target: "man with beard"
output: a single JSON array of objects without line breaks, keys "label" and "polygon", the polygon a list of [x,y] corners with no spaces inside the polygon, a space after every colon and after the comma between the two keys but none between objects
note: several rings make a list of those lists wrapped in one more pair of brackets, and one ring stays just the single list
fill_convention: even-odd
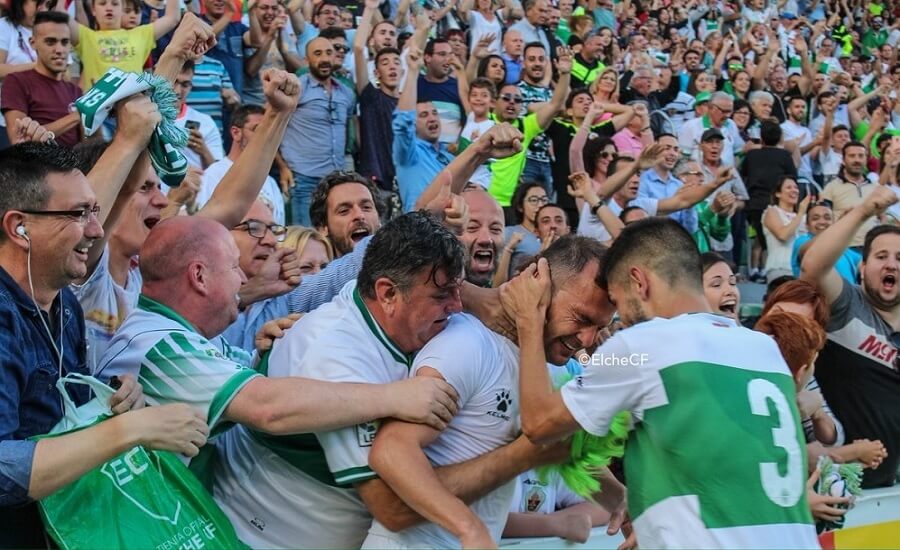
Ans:
[{"label": "man with beard", "polygon": [[[673,175],[673,170],[680,157],[678,142],[675,136],[668,134],[661,134],[656,142],[664,147],[664,151],[657,163],[652,169],[646,171],[641,175],[638,196],[648,198],[663,199],[674,196],[683,186],[683,182]],[[697,214],[693,208],[673,213],[669,216],[679,222],[690,234],[694,234],[698,228]]]},{"label": "man with beard", "polygon": [[573,65],[572,86],[575,88],[588,87],[592,84],[605,68],[605,66],[600,59],[603,47],[601,42],[602,38],[599,32],[593,32],[585,40],[581,50],[574,58]]},{"label": "man with beard", "polygon": [[[495,120],[499,123],[511,123],[522,132],[524,138],[522,143],[524,151],[491,164],[491,171],[493,176],[489,191],[503,208],[510,222],[515,217],[510,208],[511,199],[526,164],[526,151],[535,138],[544,132],[549,127],[555,116],[563,107],[568,96],[572,58],[571,50],[561,47],[557,53],[559,78],[550,101],[535,107],[531,113],[521,117],[521,106],[525,100],[517,85],[504,85],[499,91],[499,97],[495,103],[493,112]],[[540,52],[538,48],[532,48],[530,52]]]},{"label": "man with beard", "polygon": [[[851,141],[845,145],[842,152],[843,166],[838,176],[827,184],[821,194],[821,198],[832,202],[836,218],[840,219],[845,213],[862,203],[866,197],[880,186],[868,179],[867,157],[867,150],[864,144],[856,141]],[[874,219],[867,219],[865,223],[859,228],[850,245],[860,250],[865,240],[865,236],[878,222]]]},{"label": "man with beard", "polygon": [[897,369],[898,361],[896,334],[900,326],[900,230],[890,225],[879,226],[866,233],[861,270],[862,287],[846,281],[834,267],[859,230],[873,217],[879,217],[898,199],[888,186],[877,186],[866,198],[813,240],[801,264],[801,277],[819,286],[830,305],[830,321],[826,328],[828,340],[817,360],[815,373],[825,399],[844,426],[847,442],[865,438],[882,440],[889,455],[877,469],[865,471],[862,486],[866,488],[894,485],[900,456],[900,373]]},{"label": "man with beard", "polygon": [[303,57],[302,52],[306,52],[307,57],[309,43],[318,36],[320,31],[327,28],[336,27],[340,27],[340,18],[341,6],[336,2],[332,0],[325,0],[314,6],[313,11],[311,24],[303,20],[303,16],[304,8],[302,7],[294,13],[294,24],[296,29],[299,34],[297,48]]},{"label": "man with beard", "polygon": [[[210,165],[203,173],[200,187],[196,200],[197,207],[202,208],[212,197],[216,189],[226,174],[248,146],[257,128],[262,122],[265,112],[263,107],[256,105],[248,105],[240,107],[232,113],[230,122],[231,146],[228,156]],[[283,225],[285,221],[284,200],[279,187],[273,178],[267,175],[263,184],[260,196],[268,203],[276,223]]]},{"label": "man with beard", "polygon": [[546,260],[540,260],[507,286],[504,303],[508,315],[517,321],[520,365],[519,376],[522,430],[533,443],[549,443],[567,438],[580,428],[596,436],[607,436],[618,412],[630,411],[632,427],[623,459],[628,485],[628,509],[639,546],[649,548],[756,548],[761,547],[819,548],[806,497],[806,462],[803,431],[795,404],[794,380],[776,345],[769,337],[742,327],[733,320],[711,313],[703,291],[700,255],[691,235],[671,219],[653,218],[628,224],[609,249],[597,278],[608,306],[616,309],[625,328],[603,343],[585,364],[584,373],[554,392],[546,366],[546,344],[558,285]]},{"label": "man with beard", "polygon": [[[380,40],[376,43],[381,45],[374,55],[374,79],[370,78],[366,45],[375,11],[377,11],[377,0],[369,0],[363,13],[362,21],[354,39],[353,48],[356,88],[359,100],[360,150],[358,172],[365,177],[374,180],[381,191],[389,193],[393,191],[395,171],[391,156],[393,138],[392,125],[392,115],[397,105],[400,94],[400,81],[403,69],[400,52],[395,46],[383,46],[384,42]],[[375,26],[376,31],[381,27]]]},{"label": "man with beard", "polygon": [[[392,157],[396,171],[400,196],[404,212],[412,211],[419,197],[429,184],[452,160],[453,156],[441,140],[443,122],[437,105],[431,101],[418,96],[422,80],[421,76],[418,82],[412,78],[407,78],[396,109],[392,116],[393,141],[392,148]],[[407,53],[409,75],[418,74],[422,59],[421,52],[413,47]],[[449,54],[449,45],[445,41],[436,45],[432,44],[433,51],[446,51],[444,57]],[[435,63],[438,54],[432,53],[431,63]]]},{"label": "man with beard", "polygon": [[311,225],[309,213],[311,196],[320,179],[335,170],[342,170],[345,166],[345,151],[348,121],[352,115],[355,100],[353,91],[332,77],[334,49],[330,41],[324,38],[315,38],[307,44],[306,53],[309,63],[309,72],[300,77],[301,95],[298,107],[289,121],[280,152],[294,175],[294,186],[291,192],[292,223],[307,226]]},{"label": "man with beard", "polygon": [[[443,432],[421,429],[417,425],[390,421],[381,427],[368,459],[372,468],[411,507],[432,522],[395,532],[376,521],[370,530],[364,548],[494,548],[503,530],[515,488],[515,482],[504,484],[478,500],[468,503],[454,494],[453,488],[443,483],[433,468],[472,459],[512,441],[519,432],[518,413],[522,400],[519,391],[519,349],[516,342],[493,332],[474,317],[459,313],[450,318],[447,328],[428,342],[413,360],[410,371],[416,378],[435,378],[449,382],[458,392],[460,409]],[[601,327],[609,323],[614,311],[597,279],[605,249],[600,243],[581,237],[570,237],[553,244],[542,255],[553,268],[553,294],[547,309],[547,336],[542,343],[542,352],[553,365],[563,365],[580,349],[593,346]],[[608,531],[615,533],[624,513],[624,487],[605,471],[602,491],[598,496],[609,510],[616,513]]]},{"label": "man with beard", "polygon": [[465,278],[468,282],[480,286],[489,286],[499,261],[498,252],[503,245],[505,225],[503,211],[492,196],[480,187],[473,186],[468,188],[463,192],[462,197],[468,208],[468,222],[459,238],[465,248],[466,256]]},{"label": "man with beard", "polygon": [[334,247],[336,258],[349,254],[360,241],[375,233],[380,226],[379,209],[380,205],[377,200],[377,191],[371,182],[359,174],[350,172],[335,172],[323,178],[313,193],[310,214],[313,226],[324,236],[328,237]]},{"label": "man with beard", "polygon": [[[436,38],[427,43],[424,50],[424,59],[425,73],[418,76],[417,83],[417,96],[420,101],[431,102],[437,110],[440,118],[441,132],[439,140],[441,144],[448,144],[456,142],[460,134],[464,111],[459,93],[458,79],[451,77],[452,46],[445,38]],[[410,68],[410,75],[419,74]]]},{"label": "man with beard", "polygon": [[[522,79],[518,84],[519,91],[523,100],[520,116],[524,116],[539,109],[552,98],[553,90],[548,86],[543,85],[545,72],[548,68],[547,51],[541,42],[530,42],[524,47]],[[542,133],[535,137],[526,151],[526,163],[521,177],[526,181],[536,181],[543,184],[545,191],[551,196],[553,192],[553,177],[550,164],[550,142],[547,136]]]},{"label": "man with beard", "polygon": [[69,107],[81,94],[81,89],[66,78],[71,41],[68,15],[52,11],[44,11],[34,15],[33,35],[29,40],[38,56],[31,70],[9,73],[4,80],[1,104],[10,143],[15,143],[17,130],[16,121],[24,117],[29,117],[53,132],[57,143],[72,148],[81,138],[80,114],[69,112]]}]

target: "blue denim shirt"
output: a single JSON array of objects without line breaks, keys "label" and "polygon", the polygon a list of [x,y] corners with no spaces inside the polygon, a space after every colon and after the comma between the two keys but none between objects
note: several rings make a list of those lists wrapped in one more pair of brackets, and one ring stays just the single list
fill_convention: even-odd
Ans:
[{"label": "blue denim shirt", "polygon": [[[35,443],[27,438],[48,433],[63,417],[61,398],[55,386],[59,376],[57,356],[39,316],[44,315],[56,344],[60,343],[60,307],[62,307],[63,375],[73,372],[89,374],[86,363],[85,325],[82,310],[75,296],[68,288],[62,289],[48,314],[39,311],[29,296],[9,275],[4,269],[0,268],[0,519],[0,547],[12,537],[18,541],[26,540],[22,531],[40,527],[40,522],[30,526],[22,524],[37,517],[35,507],[11,508],[31,502],[28,494]],[[69,391],[77,406],[89,399],[88,388],[73,389]]]},{"label": "blue denim shirt", "polygon": [[[638,197],[643,198],[650,198],[659,200],[668,198],[674,195],[684,184],[670,172],[667,179],[663,180],[658,174],[655,169],[650,169],[643,172],[640,178]],[[696,212],[693,207],[671,213],[669,217],[676,220],[693,235],[699,228],[699,222]]]},{"label": "blue denim shirt", "polygon": [[394,135],[392,153],[400,197],[404,212],[412,211],[418,198],[431,182],[454,158],[442,142],[436,150],[435,145],[418,137],[416,131],[416,111],[396,109],[393,114],[392,124]]},{"label": "blue denim shirt", "polygon": [[352,117],[355,100],[354,92],[334,78],[331,79],[331,89],[330,94],[323,84],[307,73],[300,77],[301,94],[297,108],[289,122],[280,150],[291,171],[307,177],[321,178],[333,171],[345,169],[345,151],[348,120]]}]

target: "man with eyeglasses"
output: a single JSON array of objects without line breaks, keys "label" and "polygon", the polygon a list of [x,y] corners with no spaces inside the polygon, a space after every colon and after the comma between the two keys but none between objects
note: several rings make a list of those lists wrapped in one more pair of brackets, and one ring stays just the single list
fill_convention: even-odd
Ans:
[{"label": "man with eyeglasses", "polygon": [[[200,188],[197,194],[196,202],[197,208],[202,208],[212,197],[216,189],[227,173],[248,146],[256,130],[262,122],[265,112],[263,107],[253,104],[241,106],[232,113],[230,123],[231,147],[227,156],[207,167],[202,176]],[[276,223],[284,225],[285,221],[285,211],[284,198],[278,185],[271,176],[266,175],[260,194],[269,205]]]},{"label": "man with eyeglasses", "polygon": [[[81,159],[68,148],[29,142],[6,149],[0,155],[0,308],[5,327],[0,332],[0,546],[11,548],[44,548],[48,542],[35,501],[46,497],[135,445],[195,454],[205,440],[206,426],[187,406],[129,411],[143,406],[140,388],[132,379],[121,378],[123,385],[109,403],[116,416],[104,422],[67,435],[35,441],[31,438],[48,433],[63,417],[62,397],[54,386],[58,379],[72,373],[89,375],[83,313],[69,285],[87,273],[90,246],[104,236],[98,199],[89,181],[78,168]],[[68,392],[77,406],[90,400],[89,391],[75,387]]]},{"label": "man with eyeglasses", "polygon": [[712,129],[718,130],[723,137],[723,145],[721,159],[724,164],[730,166],[735,166],[735,155],[741,151],[744,146],[744,142],[735,123],[730,119],[734,105],[732,97],[724,92],[716,92],[711,95],[707,114],[684,123],[680,129],[678,141],[682,155],[693,160],[700,160],[702,153],[700,149],[701,138],[706,131]]}]

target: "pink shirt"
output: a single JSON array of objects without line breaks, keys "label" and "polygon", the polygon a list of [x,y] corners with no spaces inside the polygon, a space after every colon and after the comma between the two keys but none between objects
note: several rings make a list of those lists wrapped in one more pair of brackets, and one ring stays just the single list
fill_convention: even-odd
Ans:
[{"label": "pink shirt", "polygon": [[627,128],[623,128],[612,137],[612,140],[616,146],[619,155],[629,155],[637,158],[642,151],[644,146],[640,136],[636,136]]}]

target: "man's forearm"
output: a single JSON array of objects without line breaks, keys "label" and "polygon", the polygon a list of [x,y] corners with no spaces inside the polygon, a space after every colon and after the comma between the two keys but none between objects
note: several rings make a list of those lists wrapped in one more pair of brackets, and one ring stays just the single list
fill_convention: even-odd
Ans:
[{"label": "man's forearm", "polygon": [[76,111],[75,113],[71,113],[57,120],[45,125],[46,129],[58,136],[80,125],[80,115]]},{"label": "man's forearm", "polygon": [[56,437],[42,439],[37,442],[34,454],[28,491],[29,497],[36,500],[46,497],[78,479],[97,466],[139,444],[137,437],[124,427],[125,415],[120,415],[88,428]]},{"label": "man's forearm", "polygon": [[859,206],[849,211],[830,227],[814,238],[801,263],[801,270],[802,278],[808,280],[817,280],[832,269],[852,241],[859,228],[864,224],[867,217]]},{"label": "man's forearm", "polygon": [[227,172],[208,202],[198,214],[217,220],[229,229],[239,223],[259,194],[291,117],[291,112],[279,112],[268,109],[265,114],[253,137],[247,147]]},{"label": "man's forearm", "polygon": [[107,149],[101,156],[86,177],[90,184],[101,210],[99,217],[101,225],[105,224],[106,219],[112,211],[123,184],[131,171],[138,157],[146,147],[146,143],[140,143],[117,135]]},{"label": "man's forearm", "polygon": [[416,201],[416,206],[420,208],[429,203],[439,192],[442,185],[449,178],[451,182],[451,193],[460,194],[477,168],[483,164],[487,159],[477,151],[477,146],[472,146],[467,148],[460,154],[436,176]]}]

